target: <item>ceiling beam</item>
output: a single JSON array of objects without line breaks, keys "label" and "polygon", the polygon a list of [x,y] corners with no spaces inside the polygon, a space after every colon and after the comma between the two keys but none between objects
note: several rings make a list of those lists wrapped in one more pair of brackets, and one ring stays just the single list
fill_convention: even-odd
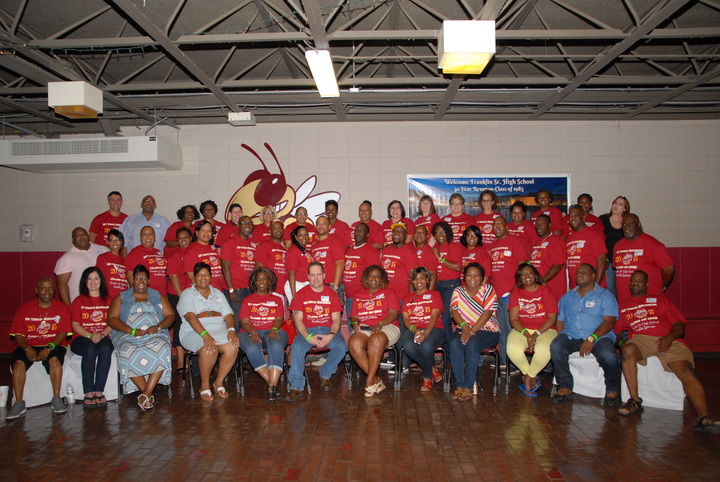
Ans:
[{"label": "ceiling beam", "polygon": [[11,100],[0,96],[0,104],[4,105],[16,110],[32,115],[36,117],[62,126],[71,128],[76,127],[70,123],[54,117],[48,115],[42,112],[29,108]]}]

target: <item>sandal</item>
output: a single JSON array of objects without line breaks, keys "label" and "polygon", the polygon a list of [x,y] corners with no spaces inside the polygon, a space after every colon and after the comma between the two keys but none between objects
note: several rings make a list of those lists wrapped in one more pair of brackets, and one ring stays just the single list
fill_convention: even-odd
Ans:
[{"label": "sandal", "polygon": [[471,391],[467,390],[469,391],[463,391],[458,399],[458,401],[462,402],[466,402],[472,400],[473,396]]},{"label": "sandal", "polygon": [[621,415],[626,416],[632,415],[637,413],[641,413],[644,409],[642,406],[642,400],[641,398],[637,400],[630,398],[627,402],[623,403],[618,409],[618,411]]},{"label": "sandal", "polygon": [[214,399],[211,390],[202,390],[200,393],[200,397],[202,401],[208,402],[212,402]]},{"label": "sandal", "polygon": [[538,391],[538,390],[541,386],[541,384],[540,380],[537,380],[535,385],[530,391],[534,393]]},{"label": "sandal", "polygon": [[95,399],[95,407],[99,408],[106,407],[108,403],[108,402],[104,394],[99,395],[101,396],[96,396]]},{"label": "sandal", "polygon": [[527,390],[525,384],[521,384],[520,383],[519,388],[523,393],[525,395],[529,397],[537,397],[537,394],[533,389]]},{"label": "sandal", "polygon": [[379,393],[386,389],[386,387],[382,380],[381,380],[375,385],[377,386],[376,391],[376,393]]},{"label": "sandal", "polygon": [[693,426],[694,429],[707,433],[720,434],[720,421],[717,421],[708,415],[698,418],[696,425]]},{"label": "sandal", "polygon": [[84,409],[92,409],[96,407],[96,398],[94,397],[85,397],[83,400],[83,404],[82,404]]},{"label": "sandal", "polygon": [[221,387],[213,387],[214,390],[216,395],[221,399],[226,399],[230,396],[224,386],[219,386]]},{"label": "sandal", "polygon": [[459,400],[463,394],[463,390],[459,388],[457,388],[453,393],[451,397],[454,400]]},{"label": "sandal", "polygon": [[432,381],[435,383],[440,383],[443,379],[443,374],[435,368],[433,366],[432,374],[433,372],[433,376]]},{"label": "sandal", "polygon": [[278,398],[278,391],[276,386],[272,386],[268,387],[267,401],[270,402],[276,402]]},{"label": "sandal", "polygon": [[420,389],[422,392],[426,392],[431,391],[433,383],[433,380],[429,379],[423,379]]},{"label": "sandal", "polygon": [[148,410],[153,408],[153,405],[149,397],[144,394],[140,394],[138,397],[138,401],[137,403],[140,408],[144,411]]},{"label": "sandal", "polygon": [[371,398],[377,393],[378,389],[378,385],[377,383],[370,386],[366,387],[365,388],[365,397],[367,398]]}]

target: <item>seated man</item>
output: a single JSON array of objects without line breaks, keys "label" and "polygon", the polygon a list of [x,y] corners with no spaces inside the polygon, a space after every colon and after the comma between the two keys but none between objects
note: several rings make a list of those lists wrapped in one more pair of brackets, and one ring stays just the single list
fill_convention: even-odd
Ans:
[{"label": "seated man", "polygon": [[616,333],[627,330],[629,339],[620,341],[622,352],[622,370],[626,380],[630,397],[618,410],[621,415],[631,415],[643,411],[642,402],[638,394],[637,363],[646,364],[649,356],[657,356],[665,370],[674,373],[682,383],[684,391],[697,412],[699,417],[694,428],[701,431],[712,433],[720,433],[720,422],[709,417],[704,390],[694,371],[694,360],[692,352],[681,338],[685,333],[685,318],[670,301],[661,294],[648,295],[649,277],[643,270],[636,270],[631,275],[629,288],[631,296],[620,303],[620,319],[615,328]]},{"label": "seated man", "polygon": [[291,348],[291,364],[288,376],[290,387],[285,400],[291,402],[295,401],[303,396],[305,383],[304,369],[306,353],[314,346],[319,347],[325,347],[329,349],[328,359],[320,369],[321,384],[320,389],[324,391],[332,390],[330,379],[347,352],[347,346],[343,336],[339,333],[341,326],[341,305],[337,293],[324,284],[325,276],[322,264],[318,262],[312,262],[308,268],[308,278],[309,284],[297,292],[290,305],[297,333]]},{"label": "seated man", "polygon": [[50,376],[53,394],[51,401],[51,408],[54,413],[63,413],[68,410],[60,397],[60,391],[62,379],[62,367],[66,351],[65,342],[68,335],[72,333],[70,308],[60,301],[54,300],[55,292],[53,281],[49,278],[40,278],[36,284],[37,300],[33,300],[20,306],[17,310],[10,329],[10,335],[14,337],[17,347],[11,355],[12,382],[15,395],[15,402],[6,416],[6,420],[15,420],[26,412],[26,406],[23,397],[27,371],[34,362],[41,362]]},{"label": "seated man", "polygon": [[576,287],[564,295],[558,305],[558,313],[557,330],[560,334],[553,340],[550,346],[552,361],[559,390],[552,399],[553,403],[561,403],[573,398],[573,379],[569,366],[569,354],[579,351],[580,356],[586,356],[592,353],[603,370],[606,388],[605,405],[616,407],[619,403],[618,393],[620,382],[617,356],[614,348],[615,336],[613,330],[618,312],[618,306],[614,296],[596,283],[596,270],[591,264],[583,263],[578,266],[575,275]]}]

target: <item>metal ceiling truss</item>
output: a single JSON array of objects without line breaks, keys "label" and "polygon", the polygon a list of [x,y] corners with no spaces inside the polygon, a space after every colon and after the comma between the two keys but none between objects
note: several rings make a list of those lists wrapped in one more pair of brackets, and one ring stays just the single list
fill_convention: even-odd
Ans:
[{"label": "metal ceiling truss", "polygon": [[[259,122],[515,119],[643,119],[720,117],[720,5],[716,0],[370,0],[162,0],[90,0],[68,7],[67,3],[50,0],[5,0],[0,8],[0,117],[33,131],[51,135],[76,132],[101,132],[111,136],[124,125],[149,126],[161,118],[172,124],[225,123],[228,111],[252,110]],[[437,35],[443,19],[496,19],[497,54],[483,76],[444,76],[437,68]],[[47,82],[80,79],[102,88],[106,102],[100,121],[75,122],[56,116],[47,106]],[[339,99],[320,99],[305,61],[304,51],[310,48],[330,49],[341,89]]]}]

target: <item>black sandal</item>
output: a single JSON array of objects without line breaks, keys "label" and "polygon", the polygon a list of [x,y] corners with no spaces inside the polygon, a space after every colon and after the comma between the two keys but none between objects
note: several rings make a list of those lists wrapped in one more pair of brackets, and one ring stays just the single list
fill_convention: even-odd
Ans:
[{"label": "black sandal", "polygon": [[637,400],[630,398],[627,402],[623,403],[618,409],[619,413],[624,416],[629,416],[637,413],[641,413],[644,409],[642,406],[642,399],[640,398]]},{"label": "black sandal", "polygon": [[94,397],[85,397],[83,400],[83,404],[82,404],[84,409],[92,409],[96,408],[96,398]]},{"label": "black sandal", "polygon": [[693,426],[694,429],[707,433],[720,434],[720,423],[708,415],[698,418],[696,425]]}]

